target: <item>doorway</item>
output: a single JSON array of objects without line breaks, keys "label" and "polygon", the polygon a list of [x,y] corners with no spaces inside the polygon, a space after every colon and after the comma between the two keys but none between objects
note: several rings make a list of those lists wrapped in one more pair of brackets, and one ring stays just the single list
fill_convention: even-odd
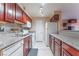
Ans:
[{"label": "doorway", "polygon": [[36,33],[35,37],[36,37],[34,46],[33,47],[34,49],[38,49],[37,56],[48,56],[48,55],[52,56],[52,53],[50,49],[46,44],[45,42],[46,42],[45,36],[46,32],[45,34],[46,27],[45,29],[46,18],[34,18],[33,23],[33,29],[34,29]]},{"label": "doorway", "polygon": [[44,33],[45,29],[45,21],[44,20],[40,18],[41,19],[37,19],[36,22],[36,28],[35,26],[36,34],[36,42],[44,42],[45,38],[45,31]]}]

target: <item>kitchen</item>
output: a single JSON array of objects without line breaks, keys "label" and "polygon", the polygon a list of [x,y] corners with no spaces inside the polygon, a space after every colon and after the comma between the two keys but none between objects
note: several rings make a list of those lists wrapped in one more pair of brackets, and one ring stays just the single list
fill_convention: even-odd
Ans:
[{"label": "kitchen", "polygon": [[79,9],[79,3],[0,3],[0,56],[79,56],[79,35],[78,37],[79,33],[78,34],[79,30],[79,22],[78,18],[79,19],[78,15],[79,15],[78,11]]}]

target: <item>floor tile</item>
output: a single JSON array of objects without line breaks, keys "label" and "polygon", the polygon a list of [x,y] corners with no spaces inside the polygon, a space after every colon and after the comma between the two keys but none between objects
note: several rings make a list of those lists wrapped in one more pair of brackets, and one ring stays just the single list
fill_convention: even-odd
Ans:
[{"label": "floor tile", "polygon": [[33,48],[38,48],[38,52],[37,56],[53,56],[53,55],[49,47],[48,47],[42,42],[36,42]]}]

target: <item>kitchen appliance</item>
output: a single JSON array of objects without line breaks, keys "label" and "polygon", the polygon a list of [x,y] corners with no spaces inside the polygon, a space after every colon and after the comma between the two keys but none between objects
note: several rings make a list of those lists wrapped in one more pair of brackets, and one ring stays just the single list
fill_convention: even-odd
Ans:
[{"label": "kitchen appliance", "polygon": [[48,42],[49,38],[49,35],[55,33],[57,33],[57,23],[55,22],[46,22],[46,33],[45,31],[46,35],[45,33],[46,40],[45,41],[47,42],[45,42],[48,47],[49,40]]},{"label": "kitchen appliance", "polygon": [[32,36],[32,48],[35,48],[36,36],[36,35],[35,31],[31,31],[29,32]]}]

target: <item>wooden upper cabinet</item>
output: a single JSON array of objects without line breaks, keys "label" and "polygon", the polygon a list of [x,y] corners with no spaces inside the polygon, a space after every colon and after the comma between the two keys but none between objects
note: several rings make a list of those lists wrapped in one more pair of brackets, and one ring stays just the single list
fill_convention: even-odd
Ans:
[{"label": "wooden upper cabinet", "polygon": [[12,22],[14,22],[15,18],[15,3],[5,3],[5,21]]},{"label": "wooden upper cabinet", "polygon": [[22,18],[23,12],[19,5],[16,4],[16,20],[22,22],[23,21]]},{"label": "wooden upper cabinet", "polygon": [[23,23],[27,23],[28,25],[28,22],[31,23],[31,19],[30,19],[28,15],[27,17],[27,15],[24,11],[23,13]]},{"label": "wooden upper cabinet", "polygon": [[18,4],[14,3],[0,3],[0,21],[11,22],[12,23],[16,20],[21,22],[24,23],[28,23],[29,26],[31,24],[31,20],[27,15],[21,8]]},{"label": "wooden upper cabinet", "polygon": [[55,14],[50,20],[50,22],[57,22],[58,21],[60,16],[58,15],[60,14]]},{"label": "wooden upper cabinet", "polygon": [[0,21],[4,21],[4,3],[0,3]]},{"label": "wooden upper cabinet", "polygon": [[15,15],[16,17],[15,13],[16,15],[15,8],[15,4],[14,3],[12,4],[13,8],[12,11],[13,9],[13,18],[15,21]]},{"label": "wooden upper cabinet", "polygon": [[27,23],[27,17],[25,13],[23,11],[23,21],[21,22],[26,23]]},{"label": "wooden upper cabinet", "polygon": [[70,19],[69,18],[68,23],[77,23],[77,19]]},{"label": "wooden upper cabinet", "polygon": [[32,21],[30,17],[28,17],[29,22],[32,23]]}]

